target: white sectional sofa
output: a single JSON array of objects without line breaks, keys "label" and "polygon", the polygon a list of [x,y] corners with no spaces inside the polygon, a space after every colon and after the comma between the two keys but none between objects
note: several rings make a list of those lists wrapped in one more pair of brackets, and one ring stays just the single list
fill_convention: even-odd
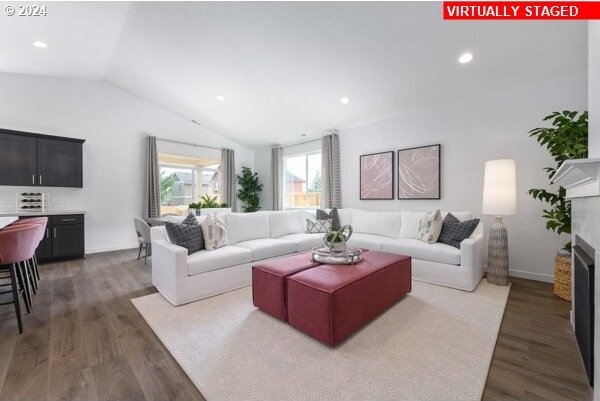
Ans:
[{"label": "white sectional sofa", "polygon": [[[160,226],[152,228],[152,281],[161,294],[174,305],[180,305],[243,287],[251,284],[251,266],[257,262],[281,257],[298,252],[304,252],[322,243],[323,234],[306,234],[306,217],[314,218],[314,213],[303,211],[276,211],[278,212],[234,213],[220,216],[225,222],[228,232],[228,245],[213,251],[204,250],[188,255],[186,249],[170,243],[165,228]],[[483,226],[481,222],[472,235],[461,243],[460,249],[441,243],[427,244],[414,238],[421,213],[413,212],[369,212],[356,209],[339,209],[340,223],[352,225],[354,232],[348,243],[352,246],[412,256],[412,271],[414,279],[469,291],[475,288],[483,276]],[[467,212],[452,212],[459,220],[469,219],[471,214]],[[199,222],[206,217],[198,216]]]}]

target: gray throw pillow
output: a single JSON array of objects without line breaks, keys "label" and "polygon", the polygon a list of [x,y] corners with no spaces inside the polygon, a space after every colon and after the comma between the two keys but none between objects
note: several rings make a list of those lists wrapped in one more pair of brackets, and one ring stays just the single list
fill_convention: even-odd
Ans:
[{"label": "gray throw pillow", "polygon": [[316,214],[316,219],[319,220],[324,220],[331,219],[332,221],[332,227],[330,227],[334,230],[338,230],[341,228],[340,221],[337,208],[334,208],[328,213],[321,209],[317,209]]},{"label": "gray throw pillow", "polygon": [[181,224],[196,225],[200,225],[200,224],[194,214],[188,214],[188,215],[181,223]]},{"label": "gray throw pillow", "polygon": [[188,249],[188,255],[201,250],[205,248],[204,240],[201,226],[196,222],[196,224],[189,224],[165,222],[165,227],[170,240],[174,244]]},{"label": "gray throw pillow", "polygon": [[441,232],[438,239],[438,242],[447,244],[460,249],[460,243],[465,239],[471,236],[479,223],[480,219],[474,219],[463,221],[462,222],[450,213],[444,218]]}]

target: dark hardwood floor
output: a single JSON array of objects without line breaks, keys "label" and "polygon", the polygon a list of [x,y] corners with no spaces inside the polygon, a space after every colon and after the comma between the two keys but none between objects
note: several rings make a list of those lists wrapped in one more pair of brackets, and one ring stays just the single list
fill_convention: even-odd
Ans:
[{"label": "dark hardwood floor", "polygon": [[[34,311],[24,317],[24,334],[18,335],[13,305],[0,306],[0,400],[203,400],[202,396],[128,300],[157,291],[151,286],[150,266],[136,260],[137,250],[89,255],[88,259],[41,265],[42,280],[38,294],[34,298]],[[551,284],[514,279],[483,397],[487,400],[592,400],[569,320],[569,303],[553,297]]]}]

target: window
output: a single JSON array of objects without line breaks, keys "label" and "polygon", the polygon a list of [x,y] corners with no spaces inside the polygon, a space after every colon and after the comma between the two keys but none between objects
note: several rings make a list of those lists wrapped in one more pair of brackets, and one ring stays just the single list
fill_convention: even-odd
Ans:
[{"label": "window", "polygon": [[321,199],[321,152],[319,151],[284,156],[284,162],[283,193],[284,197],[283,202],[285,209],[306,208],[316,208],[320,207]]},{"label": "window", "polygon": [[167,154],[159,154],[160,181],[161,199],[161,215],[168,214],[173,214],[185,216],[187,213],[188,205],[193,202],[198,202],[200,197],[204,195],[215,197],[220,200],[221,187],[220,176],[220,160],[213,160]]}]

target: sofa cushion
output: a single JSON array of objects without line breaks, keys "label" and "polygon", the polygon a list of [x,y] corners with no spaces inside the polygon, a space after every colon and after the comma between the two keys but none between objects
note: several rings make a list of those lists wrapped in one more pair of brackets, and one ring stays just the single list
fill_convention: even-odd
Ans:
[{"label": "sofa cushion", "polygon": [[352,227],[354,232],[358,233],[378,235],[390,238],[397,238],[400,231],[401,223],[401,212],[376,212],[354,209],[352,212]]},{"label": "sofa cushion", "polygon": [[343,209],[338,209],[338,214],[341,226],[350,225],[352,224],[352,217],[353,209],[349,208],[345,208]]},{"label": "sofa cushion", "polygon": [[252,260],[252,252],[248,249],[232,246],[226,246],[210,251],[203,250],[188,256],[188,267],[189,275],[193,275],[198,274],[251,262]]},{"label": "sofa cushion", "polygon": [[259,239],[249,240],[236,243],[235,246],[247,249],[252,252],[252,261],[256,261],[297,252],[298,248],[296,243],[280,239],[263,238]]},{"label": "sofa cushion", "polygon": [[277,211],[269,212],[269,218],[270,234],[271,238],[278,238],[287,234],[304,233],[304,227],[300,211],[296,210],[297,211]]},{"label": "sofa cushion", "polygon": [[291,234],[280,237],[279,239],[295,243],[298,248],[298,252],[302,252],[307,251],[318,245],[323,245],[323,233],[314,234],[306,233],[299,234]]},{"label": "sofa cushion", "polygon": [[399,233],[399,238],[412,238],[414,239],[418,237],[418,229],[421,218],[426,214],[424,212],[402,211],[401,214],[401,227]]},{"label": "sofa cushion", "polygon": [[269,212],[255,212],[251,213],[232,213],[223,216],[227,227],[229,244],[234,244],[243,241],[270,237],[269,216]]},{"label": "sofa cushion", "polygon": [[417,239],[407,239],[387,240],[383,245],[383,251],[398,254],[406,255],[418,259],[429,261],[456,265],[460,265],[460,250],[449,245],[441,243],[428,244]]},{"label": "sofa cushion", "polygon": [[377,235],[360,233],[353,233],[351,237],[348,242],[348,246],[360,248],[364,248],[377,251],[382,251],[382,246],[383,242],[390,240],[389,238]]}]

